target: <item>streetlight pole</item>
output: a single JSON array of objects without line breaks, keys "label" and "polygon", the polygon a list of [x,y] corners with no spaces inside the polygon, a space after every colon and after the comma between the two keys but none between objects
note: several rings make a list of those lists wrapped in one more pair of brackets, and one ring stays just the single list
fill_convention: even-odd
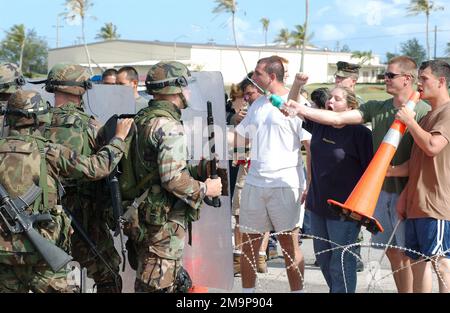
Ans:
[{"label": "streetlight pole", "polygon": [[57,16],[56,22],[56,26],[54,26],[52,27],[56,28],[56,47],[57,49],[60,45],[60,34],[59,29],[64,27],[61,25],[60,24],[60,17],[66,14],[64,13],[59,13]]},{"label": "streetlight pole", "polygon": [[183,34],[184,35],[180,35],[173,39],[174,45],[173,50],[173,54],[174,62],[177,58],[177,54],[176,52],[177,46],[177,40],[184,37],[188,38],[187,37],[189,36],[187,36]]}]

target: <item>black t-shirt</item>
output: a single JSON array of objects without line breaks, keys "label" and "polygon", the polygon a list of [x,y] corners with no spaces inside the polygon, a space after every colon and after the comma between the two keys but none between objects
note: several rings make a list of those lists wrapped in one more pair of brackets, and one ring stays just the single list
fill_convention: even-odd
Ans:
[{"label": "black t-shirt", "polygon": [[373,154],[372,133],[368,128],[362,125],[349,125],[342,128],[336,128],[329,126],[320,124],[307,120],[303,127],[312,134],[311,145],[311,183],[306,202],[306,208],[323,217],[337,220],[338,216],[329,206],[326,200],[331,199],[343,203],[345,202],[372,159]]}]

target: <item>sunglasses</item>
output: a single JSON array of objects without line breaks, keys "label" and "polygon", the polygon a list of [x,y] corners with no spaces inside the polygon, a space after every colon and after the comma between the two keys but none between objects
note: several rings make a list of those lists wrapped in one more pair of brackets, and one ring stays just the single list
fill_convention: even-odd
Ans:
[{"label": "sunglasses", "polygon": [[385,72],[384,75],[384,77],[390,79],[394,79],[395,77],[404,75],[406,74],[400,74],[389,72]]}]

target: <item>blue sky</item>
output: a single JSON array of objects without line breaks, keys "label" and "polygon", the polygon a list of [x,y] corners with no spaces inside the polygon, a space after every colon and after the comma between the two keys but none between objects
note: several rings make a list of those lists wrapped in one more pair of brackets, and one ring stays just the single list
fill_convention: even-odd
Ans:
[{"label": "blue sky", "polygon": [[[219,44],[234,44],[228,14],[212,14],[212,9],[217,5],[211,0],[93,0],[94,6],[88,11],[87,28],[86,33],[88,42],[96,41],[95,36],[105,22],[114,22],[122,39],[139,40],[157,40],[171,42],[182,42],[205,43],[212,39]],[[323,48],[335,49],[338,41],[341,48],[345,43],[353,50],[371,50],[383,58],[386,52],[399,52],[401,42],[416,37],[425,48],[425,17],[421,15],[412,17],[407,16],[406,10],[409,0],[310,0],[310,31],[314,33],[311,43]],[[293,29],[295,24],[304,24],[304,0],[238,0],[237,25],[239,43],[243,45],[264,44],[264,37],[260,20],[264,16],[270,19],[268,41],[272,42],[281,28]],[[56,22],[58,14],[65,11],[64,0],[0,0],[0,38],[4,38],[4,31],[10,28],[13,24],[24,23],[27,28],[34,28],[36,32],[47,40],[52,48],[56,46]],[[450,0],[435,0],[446,10],[432,13],[430,24],[430,30],[438,25],[437,56],[443,56],[447,41],[450,42]],[[65,21],[60,21],[64,27],[60,29],[60,47],[75,44],[81,32],[81,27],[68,25]],[[430,33],[430,43],[433,54],[434,33]]]}]

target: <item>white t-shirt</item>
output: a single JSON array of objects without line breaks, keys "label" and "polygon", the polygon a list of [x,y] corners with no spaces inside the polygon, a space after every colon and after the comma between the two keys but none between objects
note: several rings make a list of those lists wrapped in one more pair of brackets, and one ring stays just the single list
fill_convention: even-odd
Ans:
[{"label": "white t-shirt", "polygon": [[[249,108],[247,115],[236,128],[236,132],[241,136],[251,140],[251,163],[249,172],[245,182],[251,185],[261,187],[276,188],[280,187],[303,188],[305,179],[304,177],[303,164],[301,150],[301,141],[311,139],[311,135],[306,131],[302,129],[302,120],[297,117],[292,118],[284,116],[279,109],[273,106],[265,96],[260,96]],[[288,95],[281,97],[286,101]]]}]

